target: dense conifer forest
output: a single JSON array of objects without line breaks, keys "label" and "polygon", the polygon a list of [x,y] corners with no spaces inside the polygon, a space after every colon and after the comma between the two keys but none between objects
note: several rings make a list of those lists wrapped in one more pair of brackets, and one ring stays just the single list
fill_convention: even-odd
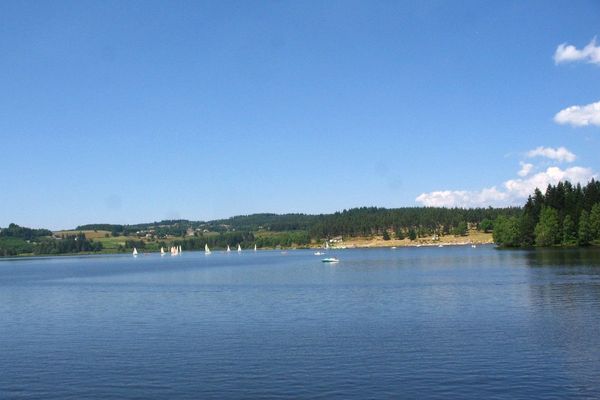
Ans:
[{"label": "dense conifer forest", "polygon": [[495,243],[503,247],[560,246],[586,246],[600,241],[600,182],[592,180],[585,186],[573,185],[569,182],[560,182],[556,185],[549,185],[543,194],[538,188],[528,199],[520,215],[514,216],[501,215],[495,220],[493,236]]}]

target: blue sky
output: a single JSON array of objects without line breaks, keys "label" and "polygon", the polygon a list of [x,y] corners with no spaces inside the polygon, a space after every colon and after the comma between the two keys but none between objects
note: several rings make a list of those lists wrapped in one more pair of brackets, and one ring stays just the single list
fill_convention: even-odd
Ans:
[{"label": "blue sky", "polygon": [[162,2],[84,1],[62,2],[0,1],[0,227],[12,222],[27,226],[66,228],[90,222],[132,223],[174,218],[204,220],[258,212],[329,212],[357,206],[476,205],[520,204],[530,186],[565,177],[584,181],[600,172],[600,112],[593,105],[600,101],[600,64],[592,38],[600,34],[600,4],[594,1],[396,2],[391,1],[267,2]]}]

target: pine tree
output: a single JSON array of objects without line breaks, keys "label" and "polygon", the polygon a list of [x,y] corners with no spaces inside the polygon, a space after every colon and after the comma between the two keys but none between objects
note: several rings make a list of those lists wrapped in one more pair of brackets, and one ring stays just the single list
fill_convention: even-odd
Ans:
[{"label": "pine tree", "polygon": [[400,227],[396,227],[395,231],[395,235],[396,239],[401,240],[402,240],[406,237],[405,236],[401,228]]},{"label": "pine tree", "polygon": [[591,233],[589,219],[589,214],[587,211],[583,210],[580,215],[579,221],[578,236],[578,244],[582,246],[588,245],[591,239]]},{"label": "pine tree", "polygon": [[408,233],[409,237],[410,240],[412,241],[416,240],[417,236],[417,234],[414,228],[410,228]]},{"label": "pine tree", "polygon": [[517,217],[507,218],[503,216],[499,216],[494,223],[493,238],[494,242],[500,246],[511,247],[518,247],[520,244],[519,219]]},{"label": "pine tree", "polygon": [[576,226],[573,220],[570,215],[566,215],[563,222],[563,236],[562,241],[563,245],[572,245],[576,244],[577,240],[577,235]]},{"label": "pine tree", "polygon": [[478,227],[478,229],[482,230],[483,232],[488,233],[492,231],[493,229],[493,221],[492,221],[489,219],[486,218],[482,220]]},{"label": "pine tree", "polygon": [[560,230],[558,214],[557,210],[551,207],[544,206],[541,211],[540,219],[535,228],[535,242],[537,246],[550,246],[559,243],[561,237],[560,234]]},{"label": "pine tree", "polygon": [[466,236],[468,233],[468,227],[466,222],[464,221],[462,221],[457,224],[457,225],[452,231],[453,235],[458,236]]},{"label": "pine tree", "polygon": [[600,203],[595,203],[592,208],[590,213],[589,220],[591,239],[596,240],[600,239]]}]

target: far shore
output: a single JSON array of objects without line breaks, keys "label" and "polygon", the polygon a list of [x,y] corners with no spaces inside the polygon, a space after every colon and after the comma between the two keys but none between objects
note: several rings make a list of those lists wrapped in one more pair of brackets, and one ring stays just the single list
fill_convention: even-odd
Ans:
[{"label": "far shore", "polygon": [[[465,236],[457,236],[449,235],[437,237],[430,236],[418,238],[414,241],[407,238],[400,240],[396,239],[384,240],[382,236],[370,237],[345,238],[340,242],[330,243],[330,248],[367,248],[390,247],[409,247],[432,246],[472,245],[487,244],[494,244],[492,234],[472,230]],[[312,245],[311,248],[321,248],[324,246],[322,245]]]},{"label": "far shore", "polygon": [[[329,247],[333,250],[340,249],[365,248],[419,247],[454,246],[493,244],[492,234],[474,230],[470,230],[466,236],[457,236],[449,235],[437,237],[421,237],[411,241],[407,238],[400,240],[396,239],[384,240],[382,236],[364,237],[344,237],[342,241],[338,241],[330,240]],[[119,251],[113,248],[105,248],[103,251],[97,252],[63,253],[65,254],[22,254],[14,256],[0,256],[0,259],[31,257],[73,256],[92,255],[123,254],[129,253],[131,251]],[[324,241],[319,243],[313,243],[307,246],[297,246],[276,248],[270,247],[259,248],[259,250],[278,250],[305,249],[323,249],[324,245]],[[109,240],[113,241],[118,238],[104,239],[104,232],[91,232],[85,231],[86,235],[90,234],[96,240]],[[157,253],[157,250],[145,250],[140,250],[140,254],[146,254]],[[251,249],[244,249],[244,251],[251,251]],[[218,248],[213,251],[222,251]],[[203,251],[201,250],[189,250],[192,251]]]}]

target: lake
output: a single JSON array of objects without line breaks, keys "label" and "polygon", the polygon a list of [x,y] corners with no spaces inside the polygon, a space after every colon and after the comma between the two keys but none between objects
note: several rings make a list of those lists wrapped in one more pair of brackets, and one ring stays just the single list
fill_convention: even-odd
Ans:
[{"label": "lake", "polygon": [[0,261],[0,399],[75,399],[98,398],[145,399],[313,398],[364,399],[408,398],[431,399],[532,399],[600,398],[600,249],[572,250],[501,251],[489,246],[384,249],[352,249],[329,252],[342,260],[337,264],[325,264],[309,250],[221,253],[184,252],[181,256],[125,255],[12,259]]}]

